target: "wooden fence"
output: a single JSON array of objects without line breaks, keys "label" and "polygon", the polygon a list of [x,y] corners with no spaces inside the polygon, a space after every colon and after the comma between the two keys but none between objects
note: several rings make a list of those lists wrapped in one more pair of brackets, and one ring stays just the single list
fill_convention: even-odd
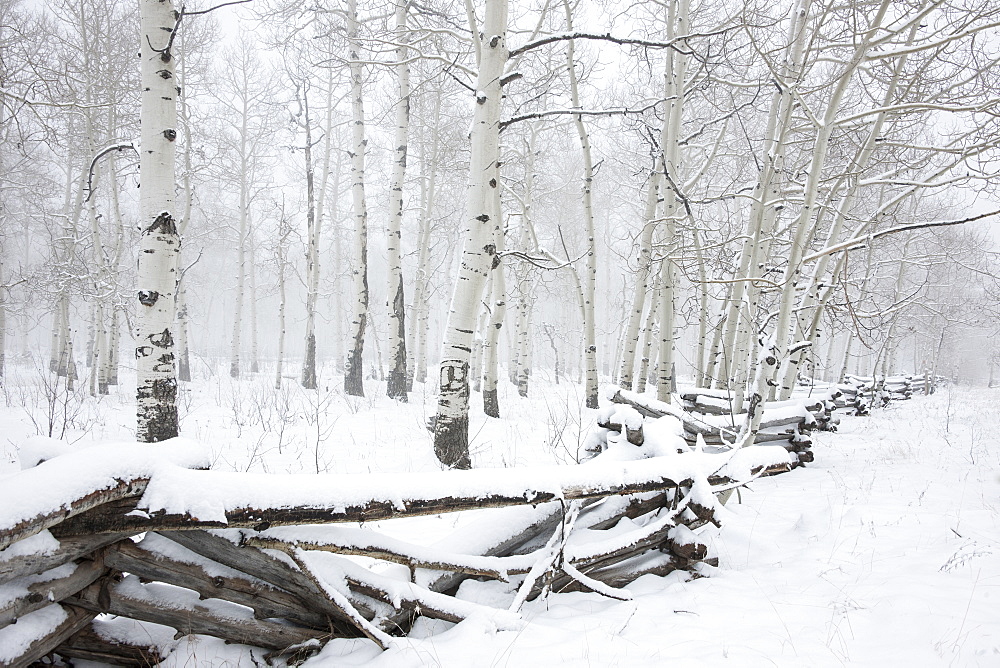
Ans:
[{"label": "wooden fence", "polygon": [[[521,604],[549,591],[589,590],[621,599],[629,596],[622,587],[643,574],[664,574],[681,568],[696,573],[717,562],[692,530],[716,520],[716,494],[761,476],[789,471],[805,459],[793,449],[763,445],[734,452],[689,451],[622,462],[599,456],[584,464],[563,467],[461,471],[398,475],[280,475],[242,474],[205,470],[205,453],[181,439],[156,445],[95,446],[55,457],[4,479],[0,496],[0,666],[26,666],[48,655],[123,665],[154,665],[170,650],[162,643],[109,633],[105,613],[170,628],[175,635],[202,634],[265,649],[267,661],[301,662],[336,637],[367,637],[384,649],[406,633],[418,615],[456,622],[475,614],[487,615],[499,629],[519,628]],[[392,537],[391,522],[372,522],[483,508],[494,509],[436,546],[414,545]],[[466,578],[508,581],[518,592],[509,609],[494,609],[454,596]],[[352,556],[369,557],[382,566],[365,567]]]}]

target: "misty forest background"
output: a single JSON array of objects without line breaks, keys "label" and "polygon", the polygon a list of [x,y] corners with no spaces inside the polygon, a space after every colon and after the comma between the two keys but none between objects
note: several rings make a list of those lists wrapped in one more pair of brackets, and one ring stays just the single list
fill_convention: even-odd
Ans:
[{"label": "misty forest background", "polygon": [[[491,36],[482,26],[500,1],[311,4],[256,0],[207,12],[207,3],[184,5],[172,36],[177,85],[175,217],[182,244],[176,271],[176,358],[180,383],[221,374],[266,376],[274,384],[404,398],[423,383],[433,394],[450,312],[472,309],[476,324],[469,377],[491,414],[503,415],[495,385],[510,382],[530,398],[534,380],[582,383],[581,403],[596,406],[598,381],[645,389],[647,381],[667,400],[678,381],[750,396],[758,386],[783,399],[797,375],[835,382],[850,374],[929,373],[977,383],[992,382],[997,356],[998,273],[988,215],[996,206],[1000,94],[997,3],[972,0],[733,2],[721,0],[631,3],[530,0],[509,6],[498,115],[499,173],[483,290],[463,294],[463,246],[470,233],[470,132],[476,107],[494,103],[476,84]],[[49,392],[102,395],[133,374],[139,214],[139,17],[136,2],[108,0],[0,1],[0,368],[8,391],[12,369]]]}]

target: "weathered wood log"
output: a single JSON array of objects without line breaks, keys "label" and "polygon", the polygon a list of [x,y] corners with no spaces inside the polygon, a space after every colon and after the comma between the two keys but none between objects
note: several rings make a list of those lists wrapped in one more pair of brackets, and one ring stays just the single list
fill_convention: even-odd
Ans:
[{"label": "weathered wood log", "polygon": [[338,532],[328,532],[323,536],[310,535],[301,539],[284,539],[266,535],[248,537],[245,544],[262,549],[274,549],[289,552],[290,547],[311,551],[322,551],[345,555],[365,556],[407,566],[412,570],[416,568],[451,571],[506,581],[508,575],[527,572],[531,564],[522,557],[483,557],[451,553],[397,541],[370,531],[359,530],[349,531],[338,539]]},{"label": "weathered wood log", "polygon": [[105,556],[105,562],[109,567],[132,574],[145,581],[163,582],[193,590],[203,598],[215,598],[230,601],[253,609],[257,618],[284,618],[302,625],[321,630],[329,630],[330,620],[323,614],[309,611],[296,596],[261,581],[237,575],[211,575],[198,565],[174,560],[147,550],[129,540],[110,547]]},{"label": "weathered wood log", "polygon": [[[308,611],[348,623],[340,609],[330,604],[328,598],[317,589],[312,581],[299,571],[288,564],[254,547],[241,547],[222,537],[202,531],[161,532],[165,537],[202,556],[245,573],[294,594]],[[365,608],[364,614],[374,616],[374,611]],[[341,624],[337,630],[344,630]]]},{"label": "weathered wood log", "polygon": [[[513,530],[511,535],[484,549],[476,550],[482,556],[495,556],[499,557],[523,553],[523,549],[541,535],[549,535],[562,520],[562,505],[557,503],[548,503],[533,509],[535,516],[528,522]],[[426,582],[426,588],[431,591],[441,593],[449,592],[453,593],[468,576],[462,573],[452,572],[437,573]],[[397,619],[400,628],[406,626],[401,620]]]},{"label": "weathered wood log", "polygon": [[55,653],[65,658],[92,661],[104,664],[128,666],[154,666],[163,661],[159,648],[105,639],[95,632],[91,623],[73,635],[55,649]]},{"label": "weathered wood log", "polygon": [[627,425],[610,421],[598,421],[598,426],[616,432],[626,434],[626,440],[630,443],[637,446],[642,446],[644,442],[644,436],[641,424],[636,428],[632,428]]},{"label": "weathered wood log", "polygon": [[[339,557],[311,554],[288,545],[288,552],[303,569],[312,571],[307,560],[325,557],[329,560],[335,560],[335,571],[352,590],[361,591],[398,609],[415,610],[421,615],[446,621],[459,622],[473,615],[488,616],[501,628],[513,628],[519,626],[519,619],[516,614],[491,608],[475,603],[432,591],[415,583],[402,581],[378,574],[352,561]],[[325,590],[336,589],[334,582]]]},{"label": "weathered wood log", "polygon": [[52,551],[18,555],[0,561],[0,585],[20,577],[42,573],[90,554],[101,548],[124,538],[128,534],[104,534],[93,536],[83,536],[59,540],[59,547]]},{"label": "weathered wood log", "polygon": [[578,527],[596,530],[603,530],[611,528],[618,524],[622,519],[627,518],[633,519],[642,516],[649,512],[666,506],[670,499],[671,492],[663,492],[649,495],[634,495],[629,497],[626,505],[607,517],[591,523],[588,520],[588,514],[592,515],[600,513],[600,509],[596,508],[592,510],[586,509],[582,511],[577,523]]},{"label": "weathered wood log", "polygon": [[645,417],[658,418],[671,415],[679,419],[682,423],[686,431],[696,434],[709,434],[718,432],[719,428],[698,419],[687,413],[683,410],[665,403],[643,398],[633,393],[622,390],[616,390],[610,398],[610,401],[630,406],[636,410]]},{"label": "weathered wood log", "polygon": [[330,605],[339,609],[342,616],[347,618],[354,625],[358,631],[378,645],[383,650],[387,649],[391,641],[387,633],[371,623],[354,606],[347,595],[328,585],[312,571],[306,559],[304,551],[297,548],[292,548],[284,551],[294,562],[305,576],[309,578],[317,589],[327,596]]},{"label": "weathered wood log", "polygon": [[18,655],[11,657],[4,657],[3,668],[24,668],[52,652],[69,637],[89,624],[97,614],[94,612],[70,605],[55,603],[50,605],[60,607],[65,613],[65,618],[54,626],[51,630],[35,639]]},{"label": "weathered wood log", "polygon": [[68,600],[73,604],[95,613],[102,612],[169,626],[177,630],[180,635],[199,634],[212,636],[232,642],[272,649],[282,649],[314,639],[329,637],[327,632],[286,625],[253,618],[249,611],[241,618],[241,609],[228,603],[224,613],[220,612],[221,602],[211,605],[182,600],[174,591],[170,597],[160,596],[149,590],[134,576],[126,576],[119,582],[98,581]]},{"label": "weathered wood log", "polygon": [[75,594],[99,578],[106,570],[100,554],[94,560],[80,562],[74,566],[66,566],[65,570],[70,570],[68,574],[48,580],[38,581],[39,576],[27,576],[23,580],[11,582],[12,586],[16,587],[23,582],[26,593],[0,604],[0,628],[7,626],[26,614],[62,600],[71,595]]},{"label": "weathered wood log", "polygon": [[696,535],[687,527],[683,525],[679,525],[668,532],[667,539],[664,546],[677,556],[693,561],[702,561],[708,557],[708,545],[700,541]]},{"label": "weathered wood log", "polygon": [[[58,509],[16,522],[10,526],[0,528],[0,551],[14,543],[60,524],[67,520],[99,507],[112,501],[140,496],[148,486],[149,478],[137,478],[128,480],[121,480],[110,488],[96,490],[67,502]],[[40,471],[41,466],[31,471]]]},{"label": "weathered wood log", "polygon": [[[650,574],[663,576],[675,571],[685,569],[689,566],[688,561],[671,554],[662,554],[648,555],[644,554],[603,568],[588,568],[585,573],[589,577],[613,588],[623,588],[643,575]],[[588,590],[585,586],[577,580],[563,573],[558,573],[547,583],[551,591],[559,593]],[[540,595],[542,590],[538,588],[529,598],[533,599]]]},{"label": "weathered wood log", "polygon": [[[389,500],[375,500],[346,506],[332,502],[329,506],[269,507],[261,508],[238,507],[225,510],[225,520],[203,520],[184,514],[173,514],[160,511],[146,512],[125,511],[127,507],[117,506],[112,513],[102,506],[72,517],[52,531],[60,536],[115,532],[175,531],[214,528],[251,528],[261,531],[273,526],[346,522],[361,522],[518,505],[535,505],[558,499],[573,500],[674,489],[686,481],[669,478],[673,458],[656,457],[635,462],[615,462],[609,465],[621,470],[607,477],[613,480],[626,480],[626,482],[602,483],[593,482],[593,468],[581,473],[580,467],[552,467],[552,480],[536,479],[538,488],[515,493],[500,492],[438,498],[429,494],[420,497]],[[497,489],[509,488],[524,473],[513,469],[498,469],[489,472]],[[203,478],[192,478],[184,488],[194,490],[212,484],[211,476]],[[462,473],[485,474],[481,471],[448,471],[456,486],[462,488]],[[185,474],[211,474],[207,471],[184,471]],[[295,490],[289,485],[289,494],[294,496]],[[280,493],[279,480],[274,483]]]}]

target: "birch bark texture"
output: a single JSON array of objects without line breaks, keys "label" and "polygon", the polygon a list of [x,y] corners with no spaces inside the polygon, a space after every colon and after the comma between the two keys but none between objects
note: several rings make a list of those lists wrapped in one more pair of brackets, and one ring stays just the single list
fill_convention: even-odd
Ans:
[{"label": "birch bark texture", "polygon": [[390,189],[390,215],[387,235],[388,283],[387,287],[389,372],[387,382],[387,396],[398,400],[407,401],[407,360],[405,336],[405,305],[403,283],[401,249],[401,233],[404,210],[404,180],[406,175],[410,110],[410,81],[407,44],[408,36],[407,21],[409,9],[409,0],[398,0],[395,12],[396,50],[396,70],[399,95],[395,111],[395,124],[394,159]]},{"label": "birch bark texture", "polygon": [[[598,385],[595,310],[597,262],[595,243],[595,228],[592,192],[595,173],[591,149],[590,136],[583,121],[582,114],[574,114],[573,119],[581,149],[583,164],[583,182],[582,191],[583,213],[587,243],[586,267],[581,282],[582,296],[581,303],[584,335],[583,339],[583,358],[586,371],[585,398],[587,408],[598,409]],[[570,39],[567,46],[567,70],[569,77],[571,104],[573,109],[582,109],[576,65],[574,40]],[[573,34],[572,8],[568,0],[564,4],[568,34]]]},{"label": "birch bark texture", "polygon": [[177,384],[174,344],[175,294],[180,239],[174,217],[176,114],[177,85],[171,51],[177,15],[170,0],[140,0],[141,111],[140,190],[140,243],[138,263],[136,355],[137,369],[137,439],[141,442],[159,442],[178,435]]},{"label": "birch bark texture", "polygon": [[369,304],[367,245],[368,241],[365,184],[365,153],[367,145],[362,83],[363,67],[360,58],[359,24],[356,0],[347,0],[347,30],[351,87],[352,115],[351,184],[353,215],[355,220],[354,241],[354,253],[352,270],[354,289],[352,312],[350,326],[350,345],[346,361],[344,385],[345,394],[352,396],[364,396],[363,377],[363,355]]},{"label": "birch bark texture", "polygon": [[459,274],[452,300],[442,349],[439,383],[438,409],[435,422],[434,443],[435,453],[441,463],[452,468],[471,468],[468,439],[469,417],[469,363],[480,300],[487,277],[498,260],[493,235],[496,223],[491,219],[495,198],[499,197],[499,127],[501,103],[501,77],[509,53],[506,42],[508,0],[486,0],[484,21],[481,32],[476,25],[470,26],[481,54],[475,92],[475,106],[471,137],[470,174],[467,196],[466,226]]}]

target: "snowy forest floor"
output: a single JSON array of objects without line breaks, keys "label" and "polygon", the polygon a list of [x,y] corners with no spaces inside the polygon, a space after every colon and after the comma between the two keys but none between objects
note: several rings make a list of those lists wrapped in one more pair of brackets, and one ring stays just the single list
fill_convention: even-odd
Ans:
[{"label": "snowy forest floor", "polygon": [[[864,418],[843,417],[839,433],[814,433],[816,461],[803,469],[758,481],[728,503],[721,528],[706,533],[721,562],[703,578],[645,576],[627,587],[634,600],[621,602],[590,593],[557,594],[524,606],[525,627],[517,632],[498,632],[475,617],[457,625],[422,619],[410,635],[384,654],[366,639],[332,641],[307,666],[661,666],[673,661],[696,666],[1000,666],[1000,389],[945,387],[934,395],[895,403]],[[384,384],[367,383],[371,398],[351,398],[338,391],[340,379],[318,392],[303,392],[292,379],[275,391],[269,373],[234,381],[207,362],[182,394],[182,431],[211,449],[215,469],[278,472],[381,472],[438,470],[425,422],[434,412],[433,386],[418,386],[405,406],[385,398]],[[584,409],[580,386],[534,379],[531,398],[522,400],[508,383],[501,383],[502,420],[485,419],[473,394],[472,449],[476,467],[503,467],[572,462],[579,457],[596,412]],[[82,446],[91,441],[130,440],[134,425],[131,378],[100,400],[48,386],[35,367],[11,365],[0,395],[0,480],[17,469],[21,447],[32,435],[51,435]],[[260,659],[247,648],[201,637],[182,641],[167,661],[174,666],[249,665]],[[410,540],[433,542],[477,512],[382,522],[382,529]],[[505,608],[514,595],[509,585],[463,586],[462,596]]]}]

